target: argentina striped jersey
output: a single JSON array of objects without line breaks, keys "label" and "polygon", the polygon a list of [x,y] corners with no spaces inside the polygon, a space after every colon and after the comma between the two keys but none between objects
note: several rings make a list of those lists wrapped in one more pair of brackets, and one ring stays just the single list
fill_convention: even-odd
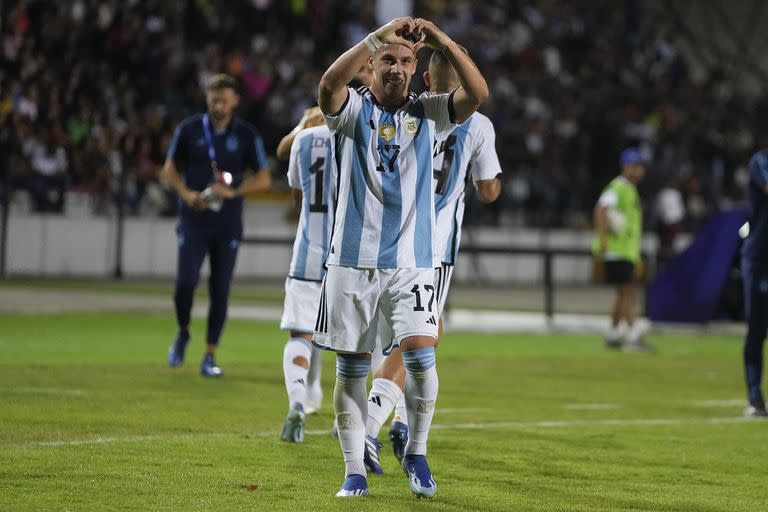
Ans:
[{"label": "argentina striped jersey", "polygon": [[381,107],[367,88],[349,89],[347,101],[338,114],[325,117],[333,136],[334,160],[338,194],[333,235],[327,264],[363,268],[432,268],[440,261],[434,258],[433,240],[435,216],[432,141],[446,136],[454,126],[449,110],[450,94],[410,94],[405,104],[398,108]]},{"label": "argentina striped jersey", "polygon": [[435,142],[435,175],[437,179],[435,200],[436,218],[435,253],[438,260],[451,265],[455,264],[459,246],[465,206],[464,200],[466,186],[470,178],[475,181],[493,179],[502,172],[495,148],[495,130],[490,120],[483,114],[475,112],[461,125],[453,129],[447,137]]},{"label": "argentina striped jersey", "polygon": [[333,223],[333,205],[334,185],[331,169],[331,133],[325,125],[302,130],[294,140],[291,149],[288,172],[288,181],[291,188],[298,189],[302,192],[301,210],[288,277],[305,280],[322,281],[325,272],[324,262],[328,249]]}]

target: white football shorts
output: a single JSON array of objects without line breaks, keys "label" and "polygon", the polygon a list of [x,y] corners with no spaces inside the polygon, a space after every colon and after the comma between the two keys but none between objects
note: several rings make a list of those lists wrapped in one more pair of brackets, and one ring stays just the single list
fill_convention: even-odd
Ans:
[{"label": "white football shorts", "polygon": [[349,353],[371,353],[376,347],[377,330],[386,344],[381,348],[387,353],[404,339],[411,336],[426,336],[437,338],[438,325],[437,298],[435,287],[435,270],[414,268],[400,269],[362,269],[329,265],[324,281],[313,341],[320,348]]},{"label": "white football shorts", "polygon": [[440,317],[443,312],[446,302],[452,278],[454,266],[442,262],[441,267],[435,268],[435,286],[437,298],[437,313]]},{"label": "white football shorts", "polygon": [[280,329],[312,334],[316,322],[322,287],[322,282],[297,279],[288,277],[285,283],[285,293],[284,306],[280,325]]}]

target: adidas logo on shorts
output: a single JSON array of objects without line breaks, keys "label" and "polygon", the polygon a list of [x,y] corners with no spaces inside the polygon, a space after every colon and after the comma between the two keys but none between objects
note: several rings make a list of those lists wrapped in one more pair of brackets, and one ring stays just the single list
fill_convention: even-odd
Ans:
[{"label": "adidas logo on shorts", "polygon": [[437,323],[434,316],[431,316],[426,322],[426,323],[434,325],[437,325]]}]

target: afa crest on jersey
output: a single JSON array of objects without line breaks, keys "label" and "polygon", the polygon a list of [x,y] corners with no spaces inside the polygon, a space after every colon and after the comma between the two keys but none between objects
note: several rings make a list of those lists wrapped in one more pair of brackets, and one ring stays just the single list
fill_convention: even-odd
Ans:
[{"label": "afa crest on jersey", "polygon": [[405,133],[408,135],[415,135],[418,130],[418,121],[414,118],[405,118]]},{"label": "afa crest on jersey", "polygon": [[386,142],[389,142],[394,139],[395,135],[395,126],[387,124],[384,124],[379,127],[379,137]]},{"label": "afa crest on jersey", "polygon": [[236,136],[234,135],[230,135],[226,140],[226,147],[229,152],[235,152],[238,150],[239,146],[239,142]]}]

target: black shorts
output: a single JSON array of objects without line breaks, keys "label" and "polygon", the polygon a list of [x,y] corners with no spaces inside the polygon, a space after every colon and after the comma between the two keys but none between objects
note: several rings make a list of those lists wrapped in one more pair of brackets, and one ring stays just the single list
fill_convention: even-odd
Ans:
[{"label": "black shorts", "polygon": [[626,260],[606,260],[604,263],[604,275],[606,283],[619,285],[633,282],[635,278],[635,266],[633,262]]}]

